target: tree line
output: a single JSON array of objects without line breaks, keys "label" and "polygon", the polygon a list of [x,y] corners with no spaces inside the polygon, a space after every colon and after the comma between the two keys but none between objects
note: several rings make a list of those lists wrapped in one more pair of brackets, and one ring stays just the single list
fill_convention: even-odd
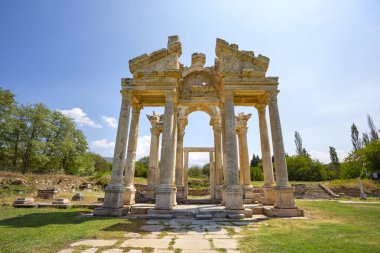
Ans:
[{"label": "tree line", "polygon": [[30,172],[37,173],[62,173],[80,175],[89,175],[95,171],[96,164],[98,168],[105,162],[95,155],[88,152],[88,143],[83,133],[77,129],[73,120],[58,111],[52,111],[44,105],[40,103],[32,105],[22,105],[17,102],[13,93],[9,90],[5,90],[0,87],[0,169],[24,173]]},{"label": "tree line", "polygon": [[[316,159],[312,159],[303,144],[301,136],[296,130],[294,136],[294,141],[296,149],[296,154],[292,156],[286,154],[286,158],[289,180],[294,181],[321,181],[335,179],[348,179],[360,177],[373,177],[380,172],[380,145],[379,134],[380,130],[376,128],[371,117],[367,114],[367,121],[370,132],[363,132],[361,136],[354,122],[351,127],[351,140],[353,148],[343,162],[340,162],[336,149],[332,146],[329,147],[330,163],[324,164]],[[257,155],[253,154],[251,162],[251,179],[259,181],[263,180],[263,168],[261,160]],[[274,171],[276,166],[273,163]]]}]

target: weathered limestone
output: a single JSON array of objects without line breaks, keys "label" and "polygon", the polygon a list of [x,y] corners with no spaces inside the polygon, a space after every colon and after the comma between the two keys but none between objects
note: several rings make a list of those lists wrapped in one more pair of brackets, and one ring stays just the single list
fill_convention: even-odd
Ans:
[{"label": "weathered limestone", "polygon": [[185,128],[187,124],[187,117],[183,117],[178,119],[177,128],[177,140],[176,161],[176,168],[175,179],[177,191],[177,198],[183,198],[185,197],[184,192],[184,185],[183,180],[184,176],[183,153],[183,145],[185,132]]},{"label": "weathered limestone", "polygon": [[270,93],[269,102],[269,111],[271,126],[272,140],[273,144],[276,179],[275,194],[276,199],[274,205],[275,208],[285,208],[283,209],[295,208],[294,195],[294,188],[290,186],[288,179],[284,147],[279,113],[278,108],[277,101],[277,97],[278,91],[274,91]]},{"label": "weathered limestone", "polygon": [[159,138],[162,131],[162,117],[154,112],[152,116],[146,115],[151,123],[151,142],[150,147],[149,166],[148,173],[147,188],[145,192],[145,196],[153,198],[155,196],[155,192],[156,186],[159,180],[158,156],[159,154]]},{"label": "weathered limestone", "polygon": [[111,178],[110,184],[106,187],[104,201],[102,207],[94,209],[94,215],[105,216],[120,216],[126,213],[123,207],[123,195],[125,191],[125,187],[123,182],[124,162],[125,160],[129,121],[130,112],[131,108],[131,102],[132,98],[131,93],[127,92],[122,92],[122,101],[120,113],[115,147]]},{"label": "weathered limestone", "polygon": [[175,93],[172,91],[165,91],[165,107],[163,127],[163,137],[161,154],[160,173],[160,183],[156,189],[156,202],[155,209],[171,210],[175,204],[174,202],[175,188],[173,184],[174,178],[174,158],[175,160],[174,151],[174,145],[175,133],[176,125],[174,121],[175,119],[175,110],[174,105]]},{"label": "weathered limestone", "polygon": [[225,98],[224,108],[225,118],[226,148],[226,176],[228,173],[228,177],[226,177],[226,186],[224,190],[226,195],[226,209],[244,209],[243,202],[243,192],[241,187],[239,183],[238,174],[238,164],[236,134],[235,119],[234,104],[232,91],[224,94]]},{"label": "weathered limestone", "polygon": [[124,204],[131,205],[135,203],[135,194],[136,190],[134,186],[134,174],[135,170],[136,154],[138,135],[138,129],[141,105],[137,104],[133,104],[132,109],[132,116],[128,142],[127,157],[125,166],[125,170],[124,183],[126,187],[126,191],[124,195]]},{"label": "weathered limestone", "polygon": [[244,113],[240,113],[236,118],[237,132],[239,143],[239,148],[240,170],[240,176],[244,194],[243,195],[245,201],[249,203],[253,196],[253,188],[251,184],[250,171],[250,163],[248,149],[247,130],[248,132],[247,121],[251,118],[251,114],[244,115]]},{"label": "weathered limestone", "polygon": [[221,133],[221,124],[219,123],[215,123],[211,126],[213,126],[214,138],[215,160],[215,165],[214,163],[215,171],[215,199],[220,200],[222,199],[222,191],[221,193],[222,185],[222,154]]},{"label": "weathered limestone", "polygon": [[257,104],[256,107],[258,111],[259,123],[261,146],[262,159],[264,176],[264,197],[263,204],[268,205],[272,205],[275,203],[274,184],[274,180],[272,162],[268,133],[266,118],[266,104]]},{"label": "weathered limestone", "polygon": [[[243,204],[252,199],[253,195],[250,176],[247,130],[247,122],[251,115],[239,114],[235,120],[234,106],[256,106],[259,113],[260,137],[264,171],[264,204],[274,204],[273,213],[287,215],[298,212],[294,204],[293,188],[289,186],[281,128],[276,95],[278,91],[278,77],[266,77],[270,59],[261,55],[255,56],[254,52],[239,50],[238,45],[229,43],[220,39],[216,40],[216,57],[214,66],[205,67],[206,57],[203,53],[192,53],[191,67],[187,67],[178,62],[182,52],[182,46],[178,36],[169,36],[167,46],[150,54],[145,54],[130,60],[129,65],[133,78],[122,78],[122,88],[123,100],[120,114],[111,181],[107,188],[103,207],[95,210],[95,215],[122,215],[125,210],[122,204],[133,205],[135,190],[133,180],[138,130],[139,112],[142,106],[147,107],[165,106],[164,115],[147,116],[151,123],[151,139],[148,184],[144,195],[152,198],[156,197],[155,209],[153,215],[161,215],[172,216],[171,210],[176,203],[177,198],[186,198],[188,191],[188,156],[190,151],[183,147],[185,130],[188,115],[196,111],[206,112],[211,118],[210,123],[214,131],[214,147],[208,151],[210,156],[210,188],[211,198],[220,200],[227,210],[231,210],[231,216],[242,217],[244,209]],[[276,182],[275,187],[265,112],[265,105],[269,105],[270,124],[276,169]],[[129,134],[128,151],[126,156],[126,141],[128,134],[131,104],[133,104],[132,120]],[[161,132],[163,133],[161,147],[161,161],[158,168],[158,158]],[[241,181],[239,179],[238,156],[240,161]],[[124,164],[125,162],[125,177],[123,181]]]}]

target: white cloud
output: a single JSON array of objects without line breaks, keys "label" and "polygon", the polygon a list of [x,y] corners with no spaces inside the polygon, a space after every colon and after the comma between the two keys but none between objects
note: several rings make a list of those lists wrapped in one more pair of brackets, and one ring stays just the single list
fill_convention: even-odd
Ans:
[{"label": "white cloud", "polygon": [[[317,159],[322,162],[325,163],[331,163],[330,156],[329,152],[325,152],[314,150],[313,149],[310,153],[310,154],[313,159]],[[337,152],[338,157],[341,162],[348,156],[348,153],[343,150],[336,150]]]},{"label": "white cloud", "polygon": [[136,154],[136,158],[137,160],[145,156],[149,156],[150,150],[150,143],[151,137],[146,135],[147,136],[139,136],[138,139]]},{"label": "white cloud", "polygon": [[102,120],[107,123],[110,127],[115,128],[117,128],[118,124],[117,119],[116,119],[112,117],[102,116]]},{"label": "white cloud", "polygon": [[75,121],[74,122],[81,126],[87,125],[96,128],[101,128],[102,126],[96,123],[88,117],[86,113],[80,108],[71,108],[73,109],[65,110],[58,110],[58,111],[71,118]]},{"label": "white cloud", "polygon": [[102,149],[110,149],[114,148],[115,144],[115,142],[111,142],[106,139],[102,139],[100,140],[96,140],[91,142],[90,144],[90,148],[95,149],[99,148]]},{"label": "white cloud", "polygon": [[209,153],[207,152],[193,152],[189,153],[189,167],[193,165],[198,165],[203,166],[205,164],[209,163]]}]

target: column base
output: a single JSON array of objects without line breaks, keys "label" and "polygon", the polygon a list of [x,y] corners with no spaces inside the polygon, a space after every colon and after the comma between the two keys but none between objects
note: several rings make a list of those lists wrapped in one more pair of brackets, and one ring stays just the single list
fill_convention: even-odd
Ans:
[{"label": "column base", "polygon": [[185,198],[185,197],[184,193],[185,195],[184,187],[181,185],[177,185],[176,188],[176,199],[181,199]]},{"label": "column base", "polygon": [[226,204],[226,209],[233,210],[242,210],[244,209],[243,200],[243,191],[241,186],[239,185],[230,185],[225,188]]},{"label": "column base", "polygon": [[124,204],[127,205],[131,205],[135,204],[135,199],[136,189],[132,184],[131,186],[127,186],[126,189],[125,193],[124,194]]},{"label": "column base", "polygon": [[218,200],[222,200],[222,185],[216,185],[215,188],[215,199]]},{"label": "column base", "polygon": [[147,189],[143,192],[144,196],[144,197],[149,198],[155,198],[155,190]]},{"label": "column base", "polygon": [[107,208],[122,208],[124,204],[123,203],[123,198],[125,191],[126,187],[122,184],[109,184],[105,189],[105,194],[104,201],[102,207]]},{"label": "column base", "polygon": [[127,215],[129,210],[129,207],[121,208],[113,208],[97,207],[99,208],[95,208],[93,213],[95,217],[96,216],[104,216],[119,217]]},{"label": "column base", "polygon": [[273,187],[271,186],[264,186],[263,189],[264,195],[263,204],[266,205],[274,205],[276,199],[275,195],[275,191]]},{"label": "column base", "polygon": [[172,210],[174,205],[176,205],[175,196],[175,189],[177,188],[170,186],[172,185],[158,185],[157,189],[156,190],[156,198],[155,209],[164,210]]},{"label": "column base", "polygon": [[290,186],[286,187],[276,187],[278,186],[274,187],[275,195],[275,199],[274,208],[284,209],[291,208],[295,208],[294,193],[294,188]]},{"label": "column base", "polygon": [[244,199],[253,199],[254,196],[253,191],[253,186],[249,185],[245,185],[243,186],[242,186],[244,194],[243,197],[244,195]]}]

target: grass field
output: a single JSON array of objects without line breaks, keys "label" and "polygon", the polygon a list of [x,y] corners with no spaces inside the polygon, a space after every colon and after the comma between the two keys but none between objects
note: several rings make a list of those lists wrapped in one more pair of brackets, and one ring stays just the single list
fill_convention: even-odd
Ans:
[{"label": "grass field", "polygon": [[245,231],[244,236],[240,241],[240,247],[243,252],[310,252],[342,252],[346,253],[373,252],[380,252],[380,203],[373,204],[345,204],[334,201],[297,201],[297,205],[306,211],[307,220],[272,219],[266,222],[267,226],[260,226],[258,230],[254,231]]},{"label": "grass field", "polygon": [[[380,252],[380,203],[372,204],[344,204],[334,201],[327,201],[297,201],[298,206],[305,209],[308,219],[304,220],[282,219],[272,219],[264,223],[268,225],[258,225],[258,231],[243,229],[240,245],[242,252],[346,252]],[[105,238],[123,239],[123,234],[127,231],[137,231],[141,221],[132,221],[116,218],[90,218],[78,217],[82,213],[90,212],[86,209],[69,209],[65,210],[55,209],[16,209],[9,207],[0,207],[0,252],[56,252],[65,247],[70,243],[83,239],[94,238]]]}]

